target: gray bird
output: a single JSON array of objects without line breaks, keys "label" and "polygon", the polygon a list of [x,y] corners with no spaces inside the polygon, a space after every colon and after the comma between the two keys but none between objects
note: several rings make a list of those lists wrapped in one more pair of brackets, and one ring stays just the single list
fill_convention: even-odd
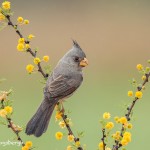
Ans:
[{"label": "gray bird", "polygon": [[85,54],[79,45],[76,41],[73,41],[73,46],[60,60],[50,76],[49,77],[46,84],[44,91],[44,98],[38,109],[34,115],[28,123],[26,127],[26,131],[25,131],[27,135],[32,135],[32,134],[37,137],[41,136],[47,130],[50,119],[55,106],[59,101],[64,99],[68,97],[74,93],[81,84],[83,80],[82,68],[88,65],[88,61]]}]

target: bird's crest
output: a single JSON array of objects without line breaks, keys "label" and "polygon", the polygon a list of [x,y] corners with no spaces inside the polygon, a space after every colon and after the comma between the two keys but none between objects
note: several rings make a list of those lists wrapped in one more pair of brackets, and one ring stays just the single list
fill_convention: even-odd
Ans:
[{"label": "bird's crest", "polygon": [[73,41],[73,45],[78,48],[81,49],[81,48],[77,42],[76,40],[71,40]]}]

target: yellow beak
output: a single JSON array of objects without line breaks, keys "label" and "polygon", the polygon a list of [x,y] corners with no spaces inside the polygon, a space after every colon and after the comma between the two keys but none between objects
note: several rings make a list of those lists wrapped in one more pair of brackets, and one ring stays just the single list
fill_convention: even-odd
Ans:
[{"label": "yellow beak", "polygon": [[87,66],[88,65],[88,61],[85,57],[84,59],[80,61],[80,66],[83,67]]}]

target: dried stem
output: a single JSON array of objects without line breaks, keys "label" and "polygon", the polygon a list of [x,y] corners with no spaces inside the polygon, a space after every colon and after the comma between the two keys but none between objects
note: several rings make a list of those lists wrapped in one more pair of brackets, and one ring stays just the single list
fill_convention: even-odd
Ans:
[{"label": "dried stem", "polygon": [[[132,103],[127,109],[127,114],[126,112],[125,116],[129,122],[131,119],[130,117],[134,107],[136,103],[139,98],[135,97]],[[145,74],[146,78],[143,82],[142,85],[143,86],[138,86],[137,89],[139,91],[143,90],[142,89],[148,81],[150,76],[150,72],[147,74]],[[121,143],[120,145],[118,141],[114,142],[117,144],[113,145],[113,149],[111,150],[117,150],[121,147],[122,147]],[[120,136],[122,136],[123,138],[123,133],[125,129],[124,126],[125,125],[122,125],[121,132],[120,131]]]},{"label": "dried stem", "polygon": [[17,138],[17,140],[21,142],[22,146],[26,146],[25,145],[19,134],[18,130],[17,132],[16,130],[13,126],[13,123],[11,118],[6,117],[7,120],[9,124],[8,123],[8,128],[11,128],[14,133],[16,134]]},{"label": "dried stem", "polygon": [[[19,133],[14,127],[14,125],[12,119],[10,117],[6,116],[6,119],[8,123],[8,128],[9,128],[16,134],[17,138],[18,141],[22,143],[20,144],[23,146],[25,146],[25,145],[19,134]],[[4,100],[2,100],[1,103],[1,109],[4,109]]]}]

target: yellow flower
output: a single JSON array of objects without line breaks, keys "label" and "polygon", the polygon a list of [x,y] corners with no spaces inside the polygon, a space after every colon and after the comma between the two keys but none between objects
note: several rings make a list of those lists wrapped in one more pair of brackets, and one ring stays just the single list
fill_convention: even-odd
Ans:
[{"label": "yellow flower", "polygon": [[41,62],[40,58],[36,58],[38,57],[34,58],[34,62],[35,64],[39,64]]},{"label": "yellow flower", "polygon": [[100,150],[103,149],[103,145],[104,147],[103,142],[100,142],[98,146]]},{"label": "yellow flower", "polygon": [[59,126],[62,128],[65,128],[66,126],[64,121],[60,121],[62,122],[59,122]]},{"label": "yellow flower", "polygon": [[2,8],[6,10],[10,9],[10,2],[8,1],[4,1],[2,4]]},{"label": "yellow flower", "polygon": [[127,125],[128,129],[132,129],[133,125],[130,123]]},{"label": "yellow flower", "polygon": [[124,146],[128,144],[130,141],[131,143],[131,133],[129,132],[125,132],[123,135],[123,140],[122,138],[121,144]]},{"label": "yellow flower", "polygon": [[25,25],[29,24],[29,20],[24,20],[24,24],[27,24]]},{"label": "yellow flower", "polygon": [[124,139],[121,140],[121,145],[124,146],[125,146],[129,143]]},{"label": "yellow flower", "polygon": [[125,132],[123,135],[123,137],[128,136],[132,137],[131,136],[131,133],[129,132]]},{"label": "yellow flower", "polygon": [[17,50],[19,51],[23,51],[24,47],[24,44],[20,43],[17,45]]},{"label": "yellow flower", "polygon": [[43,56],[43,60],[46,62],[50,61],[49,60],[49,56]]},{"label": "yellow flower", "polygon": [[143,95],[141,91],[138,91],[135,93],[135,97],[139,98],[138,99],[142,98],[142,94]]},{"label": "yellow flower", "polygon": [[33,72],[34,68],[34,66],[30,64],[26,66],[26,69],[28,72],[29,73]]},{"label": "yellow flower", "polygon": [[120,120],[120,123],[125,124],[127,123],[127,121],[126,117],[122,117],[118,120]]},{"label": "yellow flower", "polygon": [[13,109],[12,107],[8,106],[7,106],[4,108],[7,113],[10,114],[12,113]]},{"label": "yellow flower", "polygon": [[139,71],[143,70],[143,66],[140,64],[139,63],[136,67],[138,71],[139,69]]},{"label": "yellow flower", "polygon": [[109,119],[111,115],[110,114],[109,112],[105,112],[103,115],[104,120],[105,119]]},{"label": "yellow flower", "polygon": [[142,80],[145,80],[146,78],[146,76],[144,74],[142,77]]},{"label": "yellow flower", "polygon": [[30,45],[29,44],[25,44],[25,48],[28,49],[30,48]]},{"label": "yellow flower", "polygon": [[56,120],[60,120],[62,117],[62,113],[60,112],[56,112],[55,118]]},{"label": "yellow flower", "polygon": [[121,136],[120,135],[120,131],[116,131],[116,132],[117,133],[113,134],[113,138],[118,141],[119,140]]},{"label": "yellow flower", "polygon": [[18,17],[17,19],[18,23],[23,23],[23,19],[24,21],[23,17]]},{"label": "yellow flower", "polygon": [[32,142],[31,141],[27,141],[25,144],[25,146],[27,146],[29,148],[33,147],[32,146]]},{"label": "yellow flower", "polygon": [[124,140],[128,141],[126,142],[131,142],[131,136],[124,136],[123,139]]},{"label": "yellow flower", "polygon": [[1,12],[0,15],[0,21],[5,19],[5,17]]},{"label": "yellow flower", "polygon": [[55,136],[57,140],[61,140],[63,137],[63,133],[61,132],[56,132]]},{"label": "yellow flower", "polygon": [[23,145],[22,150],[28,150],[30,149],[26,146],[24,146]]},{"label": "yellow flower", "polygon": [[7,111],[5,109],[1,109],[0,112],[0,116],[3,118],[5,118],[7,114]]},{"label": "yellow flower", "polygon": [[116,135],[120,135],[120,131],[116,131]]},{"label": "yellow flower", "polygon": [[119,123],[119,121],[120,121],[118,116],[117,116],[115,118],[114,116],[114,120],[117,122],[115,123]]},{"label": "yellow flower", "polygon": [[70,134],[70,136],[69,134],[67,138],[69,142],[72,142],[74,140],[74,136]]},{"label": "yellow flower", "polygon": [[76,147],[79,147],[80,145],[80,141],[76,141],[75,144]]},{"label": "yellow flower", "polygon": [[31,35],[28,35],[28,39],[30,39],[30,40],[35,37],[33,34],[29,34]]},{"label": "yellow flower", "polygon": [[133,96],[133,91],[128,91],[128,95],[129,97]]},{"label": "yellow flower", "polygon": [[108,122],[105,127],[107,129],[112,129],[114,126],[113,122]]},{"label": "yellow flower", "polygon": [[72,146],[69,145],[69,147],[68,145],[66,150],[73,150]]},{"label": "yellow flower", "polygon": [[24,44],[25,43],[25,39],[23,38],[19,38],[18,43],[20,43]]}]

